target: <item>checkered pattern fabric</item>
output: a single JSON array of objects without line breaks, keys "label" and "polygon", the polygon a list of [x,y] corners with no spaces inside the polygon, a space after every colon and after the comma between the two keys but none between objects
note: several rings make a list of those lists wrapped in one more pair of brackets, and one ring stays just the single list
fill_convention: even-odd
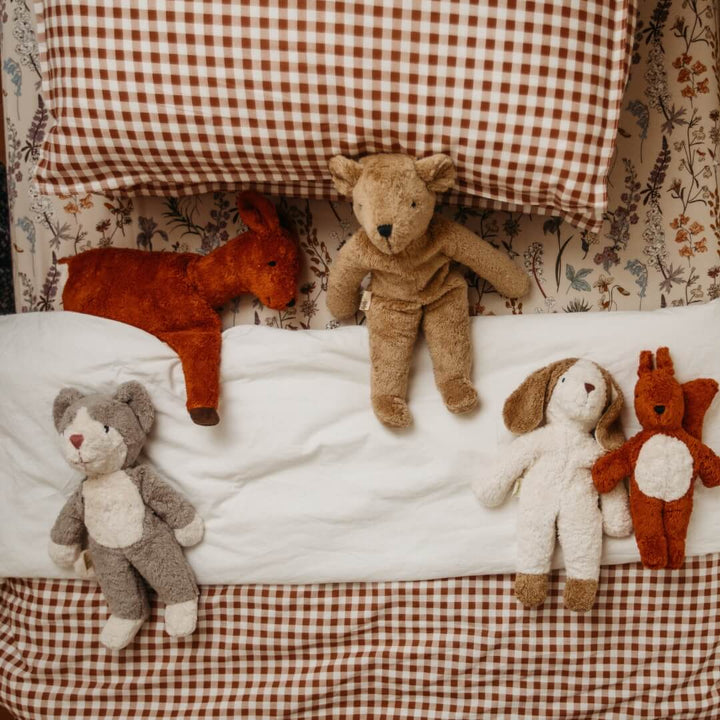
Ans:
[{"label": "checkered pattern fabric", "polygon": [[526,611],[513,599],[511,575],[399,583],[287,586],[214,586],[202,588],[199,629],[191,638],[174,642],[164,633],[158,607],[131,647],[116,655],[103,650],[97,637],[108,612],[97,588],[81,581],[9,580],[0,591],[0,698],[21,720],[53,718],[122,719],[220,718],[229,720],[290,717],[302,720],[443,719],[482,717],[605,720],[634,718],[713,719],[720,717],[720,694],[716,683],[720,672],[720,554],[688,559],[683,570],[655,572],[633,565],[603,568],[597,604],[591,614],[577,615],[562,609],[562,575],[553,573],[549,599],[540,610]]},{"label": "checkered pattern fabric", "polygon": [[416,156],[445,151],[455,160],[459,173],[455,201],[562,216],[582,228],[598,231],[607,202],[606,183],[628,69],[637,0],[443,0],[429,2],[304,0],[290,3],[278,0],[167,0],[161,4],[111,0],[40,0],[36,3],[45,99],[58,124],[47,135],[37,172],[41,192],[53,194],[120,191],[142,194],[190,193],[250,186],[269,193],[324,198],[336,198],[326,164],[335,153],[407,152]]}]

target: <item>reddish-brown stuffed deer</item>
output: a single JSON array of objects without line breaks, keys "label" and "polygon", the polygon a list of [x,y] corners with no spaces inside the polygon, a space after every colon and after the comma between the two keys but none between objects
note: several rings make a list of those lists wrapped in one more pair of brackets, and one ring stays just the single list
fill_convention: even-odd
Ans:
[{"label": "reddish-brown stuffed deer", "polygon": [[298,241],[290,232],[282,227],[272,203],[258,193],[246,192],[238,196],[239,215],[249,230],[204,256],[192,253],[151,252],[131,249],[104,248],[94,249],[60,261],[69,265],[69,278],[63,292],[64,309],[100,316],[133,325],[155,335],[173,348],[180,357],[186,381],[188,410],[194,422],[201,425],[213,425],[218,423],[219,373],[222,325],[216,310],[233,298],[245,293],[254,294],[267,308],[280,309],[294,305],[299,271]]},{"label": "reddish-brown stuffed deer", "polygon": [[718,383],[711,379],[698,379],[681,384],[674,378],[674,367],[667,347],[661,347],[656,354],[657,366],[653,369],[653,355],[648,350],[641,353],[635,395],[635,411],[643,430],[619,448],[597,460],[592,470],[593,480],[599,493],[610,492],[624,477],[630,477],[630,508],[637,542],[643,564],[651,568],[679,568],[684,561],[686,533],[692,509],[694,480],[697,475],[708,488],[720,485],[720,460],[711,449],[701,442],[704,416],[718,390]]}]

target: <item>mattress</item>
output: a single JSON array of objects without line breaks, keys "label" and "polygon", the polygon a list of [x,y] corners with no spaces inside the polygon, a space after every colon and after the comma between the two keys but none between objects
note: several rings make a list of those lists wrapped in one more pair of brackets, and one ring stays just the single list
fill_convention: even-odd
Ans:
[{"label": "mattress", "polygon": [[[719,716],[720,628],[717,622],[719,558],[713,554],[692,557],[681,570],[657,573],[633,563],[603,568],[598,601],[592,613],[580,616],[566,612],[559,603],[563,572],[552,574],[549,601],[538,611],[523,611],[512,596],[512,574],[416,581],[283,585],[203,585],[198,633],[182,644],[165,637],[157,607],[136,643],[119,657],[104,652],[97,638],[108,611],[95,585],[72,579],[9,579],[0,586],[0,700],[20,719],[53,717],[254,718],[416,718],[424,720],[496,715],[508,718],[715,718]],[[718,164],[720,137],[717,10],[713,1],[656,0],[641,5],[633,61],[609,187],[610,209],[600,234],[592,236],[556,219],[508,212],[447,207],[442,212],[464,223],[523,265],[533,279],[531,295],[518,302],[507,302],[475,276],[466,275],[472,315],[644,310],[701,303],[720,297]],[[40,71],[29,3],[1,3],[3,17],[2,78],[16,307],[19,312],[60,309],[63,278],[57,259],[86,248],[109,245],[171,251],[209,251],[239,231],[231,194],[219,193],[183,199],[130,199],[90,195],[51,199],[38,194],[31,182],[39,142],[50,120],[38,94]],[[356,227],[349,204],[276,198],[277,209],[298,228],[305,259],[297,308],[277,313],[246,296],[224,308],[223,325],[255,324],[280,329],[323,329],[336,327],[324,304],[328,269],[338,249]]]}]

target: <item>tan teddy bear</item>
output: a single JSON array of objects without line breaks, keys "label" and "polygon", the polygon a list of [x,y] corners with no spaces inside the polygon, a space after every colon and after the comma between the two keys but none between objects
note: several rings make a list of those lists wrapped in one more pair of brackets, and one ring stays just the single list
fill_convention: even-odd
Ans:
[{"label": "tan teddy bear", "polygon": [[330,271],[327,300],[329,311],[340,320],[352,316],[360,308],[359,285],[368,273],[372,274],[369,289],[364,302],[370,339],[372,404],[377,418],[391,427],[406,427],[413,421],[406,402],[409,371],[413,349],[421,324],[432,357],[436,384],[449,411],[456,413],[471,411],[479,401],[471,380],[472,355],[466,283],[461,273],[450,265],[454,261],[464,264],[491,283],[501,294],[515,299],[529,291],[529,277],[506,256],[461,225],[435,214],[436,193],[447,191],[453,184],[456,170],[450,158],[440,153],[417,161],[404,154],[377,154],[355,161],[339,155],[332,158],[329,166],[337,191],[352,198],[354,211],[361,227],[342,248]]}]

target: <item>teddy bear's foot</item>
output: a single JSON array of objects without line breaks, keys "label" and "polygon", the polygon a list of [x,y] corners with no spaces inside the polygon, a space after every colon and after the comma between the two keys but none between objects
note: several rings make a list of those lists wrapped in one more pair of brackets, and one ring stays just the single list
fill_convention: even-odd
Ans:
[{"label": "teddy bear's foot", "polygon": [[372,397],[372,403],[373,409],[378,419],[387,426],[398,428],[404,428],[412,425],[412,416],[405,400],[397,396],[387,395],[381,395]]},{"label": "teddy bear's foot", "polygon": [[514,588],[515,594],[518,600],[527,608],[533,608],[537,607],[543,603],[547,595],[548,589],[548,576],[545,574],[535,574],[517,573]]},{"label": "teddy bear's foot", "polygon": [[133,639],[145,621],[146,618],[134,619],[121,618],[111,614],[101,633],[100,638],[101,643],[110,650],[119,650],[127,646]]},{"label": "teddy bear's foot", "polygon": [[567,578],[564,591],[564,603],[566,608],[575,612],[587,612],[593,607],[598,586],[597,580]]},{"label": "teddy bear's foot", "polygon": [[194,423],[203,426],[211,426],[219,424],[219,416],[215,408],[205,407],[197,407],[188,409],[190,416]]},{"label": "teddy bear's foot", "polygon": [[167,605],[165,609],[165,628],[167,633],[173,637],[184,637],[193,633],[196,627],[197,621],[197,599],[189,601],[171,604]]},{"label": "teddy bear's foot", "polygon": [[470,381],[465,378],[457,378],[442,383],[438,387],[448,410],[456,414],[460,414],[468,412],[474,409],[478,404],[478,394]]}]

